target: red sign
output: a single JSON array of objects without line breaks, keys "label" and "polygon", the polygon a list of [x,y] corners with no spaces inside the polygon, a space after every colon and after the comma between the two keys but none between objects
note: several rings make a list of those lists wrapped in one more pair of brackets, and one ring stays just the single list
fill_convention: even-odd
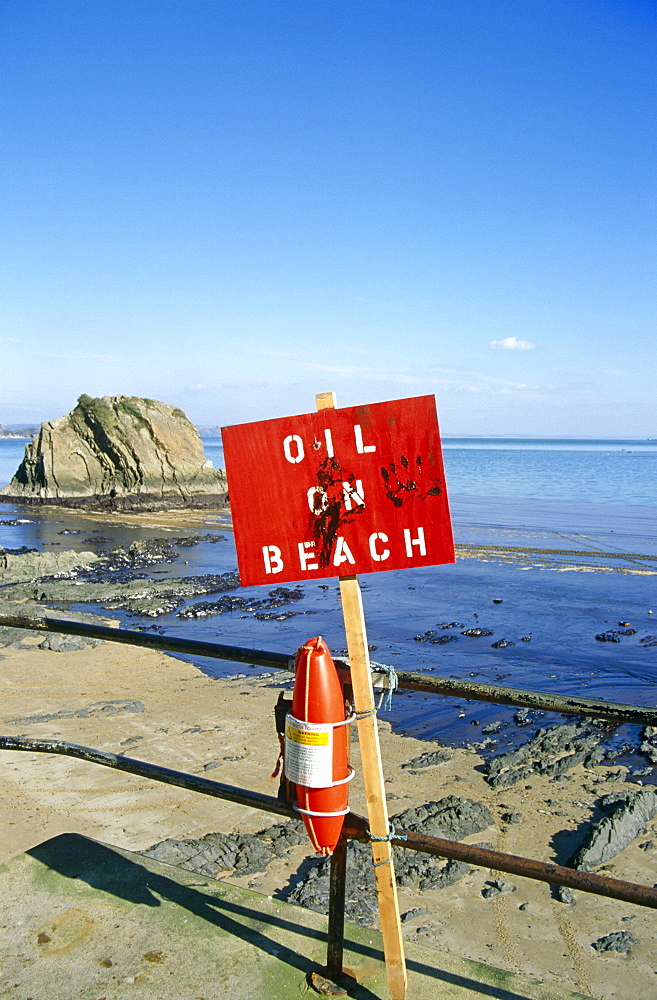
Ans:
[{"label": "red sign", "polygon": [[424,396],[355,407],[322,410],[312,413],[222,428],[226,469],[241,581],[244,586],[350,575],[454,562],[455,558],[434,396]]}]

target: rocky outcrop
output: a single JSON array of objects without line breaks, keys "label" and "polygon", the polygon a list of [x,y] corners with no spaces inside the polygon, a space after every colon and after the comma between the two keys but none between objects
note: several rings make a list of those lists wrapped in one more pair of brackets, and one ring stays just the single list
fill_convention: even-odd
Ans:
[{"label": "rocky outcrop", "polygon": [[637,836],[645,831],[648,824],[657,813],[657,794],[648,788],[638,792],[606,796],[600,802],[601,807],[612,812],[594,824],[586,841],[569,862],[572,867],[588,870],[604,863],[617,855],[629,845]]},{"label": "rocky outcrop", "polygon": [[[204,541],[221,542],[225,536],[208,534],[164,539],[135,540],[127,549],[120,547],[112,551],[99,553],[66,551],[42,553],[32,549],[7,550],[0,547],[0,607],[4,601],[16,602],[33,601],[66,604],[91,603],[100,605],[108,610],[124,609],[131,616],[154,618],[170,614],[183,606],[188,599],[197,595],[219,594],[240,587],[239,578],[235,572],[181,577],[154,577],[144,572],[150,566],[172,561],[179,556],[178,546],[188,548]],[[279,606],[288,602],[280,595],[255,602],[255,606]],[[238,607],[254,611],[253,603],[241,598]],[[108,540],[93,535],[88,541],[94,544]],[[300,591],[289,591],[292,599],[303,596]],[[10,611],[5,613],[26,613]]]},{"label": "rocky outcrop", "polygon": [[[484,804],[467,798],[450,795],[438,801],[431,801],[415,808],[410,808],[392,817],[394,825],[400,832],[415,832],[430,836],[458,840],[473,833],[480,832],[493,824],[493,817]],[[454,860],[445,861],[400,847],[395,847],[395,869],[397,885],[413,888],[413,892],[448,888],[471,871],[466,863]],[[349,919],[367,927],[376,921],[377,909],[375,879],[370,845],[352,841],[348,844],[347,883],[345,910]],[[330,859],[325,858],[310,867],[304,866],[297,874],[289,891],[284,894],[287,901],[327,914],[330,882]]]},{"label": "rocky outcrop", "polygon": [[225,472],[212,468],[212,463],[205,459],[202,442],[196,429],[181,410],[159,401],[126,396],[94,398],[82,395],[73,411],[65,416],[43,424],[37,437],[26,446],[24,459],[12,480],[1,492],[9,496],[49,499],[139,494],[188,496],[196,493],[219,494],[226,492]]},{"label": "rocky outcrop", "polygon": [[557,777],[579,764],[589,766],[599,763],[604,756],[604,749],[599,745],[603,731],[596,723],[572,723],[539,730],[534,737],[521,747],[489,760],[485,766],[487,782],[494,788],[505,788],[538,774]]},{"label": "rocky outcrop", "polygon": [[[307,841],[301,821],[293,820],[253,834],[235,834],[211,833],[199,839],[161,841],[141,853],[146,856],[193,871],[206,878],[219,878],[229,870],[238,876],[265,871],[272,861],[285,856],[289,848]],[[484,804],[465,798],[449,796],[400,813],[392,819],[400,829],[459,840],[468,835],[485,829],[493,823],[493,818]],[[351,841],[348,845],[345,911],[349,919],[365,926],[375,923],[378,912],[375,879],[370,845]],[[447,888],[470,872],[470,866],[460,861],[428,857],[411,850],[395,847],[396,882],[402,886],[413,886],[415,892]],[[323,857],[312,862],[304,861],[282,894],[286,900],[323,914],[328,912],[331,860]],[[402,919],[406,922],[426,912],[423,907],[408,910]],[[220,762],[205,764],[205,770],[218,766]]]},{"label": "rocky outcrop", "polygon": [[44,577],[59,579],[75,575],[73,571],[82,568],[88,568],[99,559],[98,555],[90,551],[80,552],[65,550],[57,553],[51,552],[46,553],[24,547],[20,550],[0,548],[0,585],[5,593],[10,585],[33,581]]}]

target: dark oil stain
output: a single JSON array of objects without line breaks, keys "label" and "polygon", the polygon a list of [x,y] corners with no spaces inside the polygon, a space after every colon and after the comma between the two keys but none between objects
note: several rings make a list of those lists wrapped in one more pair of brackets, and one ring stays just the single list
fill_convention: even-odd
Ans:
[{"label": "dark oil stain", "polygon": [[37,944],[41,945],[49,943],[52,939],[48,934],[44,932],[40,932],[37,937]]},{"label": "dark oil stain", "polygon": [[145,960],[151,963],[156,963],[160,964],[165,961],[166,955],[161,951],[150,951],[145,953],[142,957]]},{"label": "dark oil stain", "polygon": [[113,963],[114,964],[110,958],[102,958],[104,959],[99,959],[98,962],[101,966],[105,968],[109,968],[113,967]]},{"label": "dark oil stain", "polygon": [[316,476],[316,491],[314,499],[314,508],[309,521],[310,534],[316,543],[317,560],[321,569],[329,566],[336,542],[338,531],[343,524],[350,523],[365,507],[359,504],[354,505],[351,511],[345,510],[343,485],[345,481],[355,488],[356,478],[353,473],[347,475],[335,458],[326,458],[318,468]]},{"label": "dark oil stain", "polygon": [[[387,468],[383,466],[380,471],[386,490],[386,496],[398,508],[402,506],[405,499],[411,496],[416,499],[423,500],[440,495],[442,488],[438,479],[434,479],[433,484],[428,490],[422,491],[415,480],[402,480],[397,471],[396,462],[390,462]],[[415,460],[418,473],[422,474],[422,456],[418,455]],[[401,456],[400,463],[404,469],[408,469],[410,462],[405,456]]]}]

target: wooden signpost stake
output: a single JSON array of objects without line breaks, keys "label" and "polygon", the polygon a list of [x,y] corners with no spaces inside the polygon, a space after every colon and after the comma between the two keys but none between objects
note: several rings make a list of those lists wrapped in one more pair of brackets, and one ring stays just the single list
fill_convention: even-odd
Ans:
[{"label": "wooden signpost stake", "polygon": [[[435,566],[455,561],[435,399],[424,396],[337,409],[333,392],[316,396],[316,412],[221,428],[240,576],[242,586],[274,585],[290,582],[339,578],[358,729],[389,989],[392,1000],[406,1000],[406,972],[367,641],[358,574]],[[331,968],[340,962],[334,954]]]},{"label": "wooden signpost stake", "polygon": [[[406,968],[391,842],[386,839],[389,834],[389,824],[368,648],[360,585],[356,576],[342,576],[340,580],[340,588],[361,754],[361,759],[370,831],[373,837],[372,848],[388,984],[391,1000],[405,1000],[407,985]],[[317,410],[335,408],[336,402],[333,392],[316,395]]]}]

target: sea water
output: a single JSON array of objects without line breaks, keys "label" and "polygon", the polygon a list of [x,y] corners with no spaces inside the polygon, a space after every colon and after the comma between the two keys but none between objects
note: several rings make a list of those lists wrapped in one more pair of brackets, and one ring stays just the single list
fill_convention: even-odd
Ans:
[{"label": "sea water", "polygon": [[[447,485],[450,494],[622,504],[657,505],[657,440],[615,440],[524,438],[446,437],[442,441]],[[223,467],[223,452],[220,438],[205,438],[204,443],[206,455],[216,467]]]},{"label": "sea water", "polygon": [[[657,440],[617,440],[526,438],[444,437],[443,444],[446,478],[450,494],[456,494],[619,504],[657,505]],[[27,440],[0,438],[0,488],[10,482],[22,459]],[[206,457],[218,468],[223,468],[223,451],[220,437],[203,438]]]},{"label": "sea water", "polygon": [[[516,687],[653,706],[657,703],[657,647],[641,641],[657,633],[657,499],[657,442],[469,438],[444,440],[445,464],[456,542],[479,557],[463,557],[454,565],[363,575],[361,580],[372,658],[402,669]],[[337,581],[303,582],[303,599],[280,610],[296,612],[295,617],[260,620],[239,611],[208,618],[186,619],[173,614],[153,622],[117,612],[124,628],[151,627],[160,633],[291,653],[312,635],[321,634],[335,652],[345,647]],[[502,720],[505,726],[495,745],[500,750],[522,738],[513,721],[514,709],[411,692],[396,694],[390,720],[405,733],[459,745],[478,738],[487,721]],[[173,537],[186,532],[116,524],[57,510],[0,504],[0,521],[21,520],[19,525],[0,524],[0,544],[8,548],[63,546],[88,550],[95,534],[107,538],[106,549],[158,534]],[[185,548],[176,559],[148,571],[156,578],[226,572],[237,567],[232,536],[226,532],[224,542]],[[25,442],[0,439],[0,483],[8,481],[20,460]],[[188,657],[215,677],[263,670],[220,661]],[[619,629],[622,621],[637,631],[614,642],[602,642],[595,636]],[[220,468],[222,464],[220,439],[205,440],[206,455]],[[476,626],[492,632],[491,636],[467,637],[461,633]],[[446,644],[432,643],[426,632],[455,637]],[[243,591],[256,598],[268,595],[267,586]],[[533,728],[559,717],[534,718]],[[500,554],[513,550],[511,561]],[[502,638],[510,645],[493,647]]]}]

